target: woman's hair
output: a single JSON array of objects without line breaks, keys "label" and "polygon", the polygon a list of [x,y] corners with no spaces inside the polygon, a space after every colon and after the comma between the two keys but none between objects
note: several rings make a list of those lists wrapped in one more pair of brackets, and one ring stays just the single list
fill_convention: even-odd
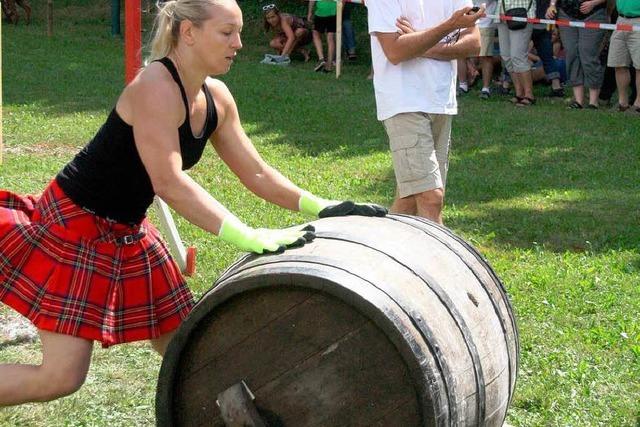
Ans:
[{"label": "woman's hair", "polygon": [[271,26],[267,20],[266,17],[270,12],[272,12],[276,13],[276,15],[280,16],[280,12],[277,6],[273,3],[263,6],[263,23],[264,31],[267,33],[272,29]]},{"label": "woman's hair", "polygon": [[167,56],[177,44],[179,33],[180,23],[185,20],[190,20],[197,28],[210,17],[208,7],[221,4],[224,0],[170,0],[160,3],[156,3],[158,10],[153,27],[153,37],[151,41],[151,50],[149,62]]}]

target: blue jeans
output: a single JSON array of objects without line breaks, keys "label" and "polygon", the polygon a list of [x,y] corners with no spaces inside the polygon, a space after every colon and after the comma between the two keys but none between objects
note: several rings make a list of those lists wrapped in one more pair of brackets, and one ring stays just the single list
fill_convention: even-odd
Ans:
[{"label": "blue jeans", "polygon": [[547,80],[550,81],[554,79],[560,79],[561,77],[557,64],[553,57],[553,48],[551,40],[551,32],[544,29],[533,29],[532,36],[532,40],[538,55],[541,59]]},{"label": "blue jeans", "polygon": [[345,50],[349,53],[355,53],[356,44],[355,35],[351,18],[351,12],[355,5],[354,3],[345,3],[343,11],[343,21],[342,25],[343,33],[343,46]]}]

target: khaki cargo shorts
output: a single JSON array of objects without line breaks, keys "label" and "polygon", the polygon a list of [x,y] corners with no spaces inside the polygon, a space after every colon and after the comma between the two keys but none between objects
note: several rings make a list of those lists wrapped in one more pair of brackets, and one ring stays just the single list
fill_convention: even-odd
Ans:
[{"label": "khaki cargo shorts", "polygon": [[413,113],[401,113],[383,121],[389,140],[397,184],[398,196],[402,198],[438,188],[445,189],[448,166],[448,162],[452,116],[443,114]]},{"label": "khaki cargo shorts", "polygon": [[489,57],[496,56],[494,46],[496,38],[496,30],[493,26],[489,28],[480,28],[480,36],[481,48],[478,57]]},{"label": "khaki cargo shorts", "polygon": [[[626,67],[632,65],[637,69],[640,69],[640,32],[630,32],[614,31],[610,39],[609,54],[608,52],[607,65],[610,67]],[[616,24],[621,24],[640,25],[640,18],[633,18],[631,19],[619,17]]]}]

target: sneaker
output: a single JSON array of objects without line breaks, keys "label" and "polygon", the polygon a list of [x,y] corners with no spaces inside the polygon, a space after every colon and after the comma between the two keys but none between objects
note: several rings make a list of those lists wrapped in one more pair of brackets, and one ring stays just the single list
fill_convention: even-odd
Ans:
[{"label": "sneaker", "polygon": [[273,62],[273,60],[272,55],[268,54],[265,54],[264,59],[261,60],[260,63],[265,64],[272,64]]},{"label": "sneaker", "polygon": [[315,72],[319,72],[323,70],[326,66],[326,61],[322,60],[320,60],[318,64],[315,66],[314,70]]},{"label": "sneaker", "polygon": [[480,93],[479,97],[484,100],[488,100],[490,98],[491,94],[490,90],[487,88],[483,88],[480,92]]},{"label": "sneaker", "polygon": [[550,94],[549,92],[549,97],[554,97],[563,98],[565,95],[564,89],[563,88],[560,88],[556,89],[551,89]]}]

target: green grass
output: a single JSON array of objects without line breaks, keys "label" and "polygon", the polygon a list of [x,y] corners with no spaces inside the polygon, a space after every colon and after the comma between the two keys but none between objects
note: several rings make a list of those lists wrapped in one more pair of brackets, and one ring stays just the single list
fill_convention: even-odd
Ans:
[{"label": "green grass", "polygon": [[[507,420],[515,426],[638,426],[640,422],[640,146],[640,118],[606,111],[568,111],[563,102],[540,97],[537,105],[526,110],[515,109],[500,96],[483,103],[474,92],[460,99],[461,113],[455,120],[445,216],[446,224],[481,250],[506,285],[517,313],[521,342],[521,364],[515,397]],[[229,75],[222,77],[235,95],[245,128],[264,157],[299,185],[326,197],[369,200],[388,205],[393,200],[394,180],[384,129],[375,118],[375,104],[371,87],[363,13],[355,12],[361,55],[356,64],[345,64],[342,79],[312,72],[313,65],[296,62],[288,69],[258,65],[268,40],[261,32],[257,4],[245,1],[245,47]],[[46,38],[42,6],[35,4],[35,22],[30,27],[2,25],[4,162],[0,167],[0,187],[23,193],[38,192],[94,133],[113,105],[123,85],[122,39],[110,37],[109,2],[55,1],[55,36]],[[87,383],[78,393],[55,402],[0,409],[0,425],[130,426],[154,424],[154,391],[160,360],[144,342],[103,350],[96,346]],[[305,217],[265,204],[251,196],[210,150],[191,175],[241,218],[253,225],[277,227],[305,221]],[[199,297],[239,252],[179,219],[182,238],[199,249],[198,274],[188,282]],[[39,362],[39,344],[0,345],[1,362]],[[540,96],[546,88],[536,88]]]}]

